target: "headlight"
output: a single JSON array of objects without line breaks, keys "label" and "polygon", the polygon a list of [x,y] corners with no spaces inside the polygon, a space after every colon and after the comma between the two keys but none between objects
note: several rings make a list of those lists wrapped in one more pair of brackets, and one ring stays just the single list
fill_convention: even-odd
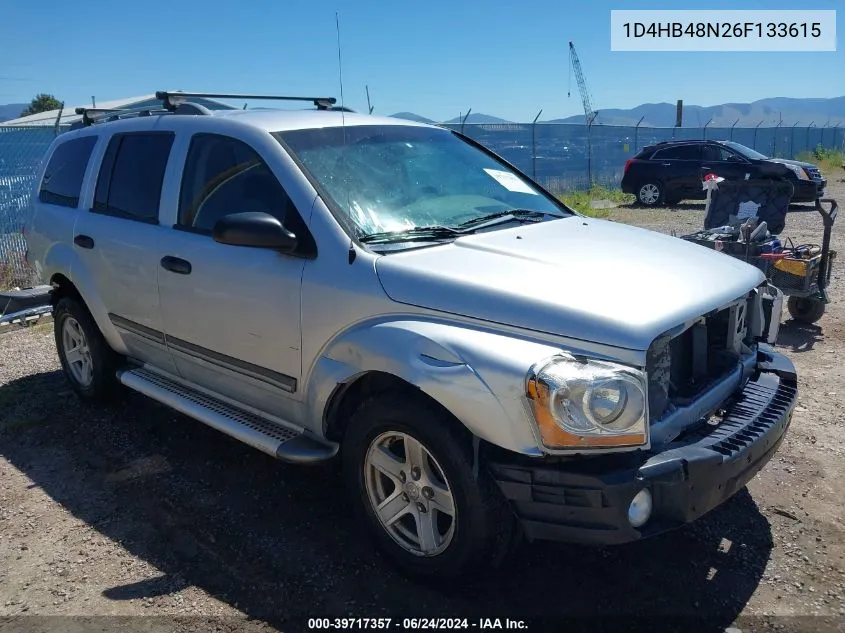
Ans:
[{"label": "headlight", "polygon": [[580,360],[568,355],[559,355],[532,368],[527,376],[526,391],[541,442],[545,447],[555,450],[644,446],[649,442],[645,374],[632,368],[604,361]]},{"label": "headlight", "polygon": [[803,167],[797,165],[787,164],[783,164],[794,173],[798,179],[803,180],[808,180],[810,179]]}]

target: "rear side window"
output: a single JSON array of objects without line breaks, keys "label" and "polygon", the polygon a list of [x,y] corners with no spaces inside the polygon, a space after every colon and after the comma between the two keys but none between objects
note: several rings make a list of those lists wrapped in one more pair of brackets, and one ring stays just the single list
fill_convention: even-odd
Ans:
[{"label": "rear side window", "polygon": [[654,160],[665,160],[669,159],[682,160],[698,160],[700,157],[700,146],[693,144],[675,146],[660,150],[655,153],[653,157]]},{"label": "rear side window", "polygon": [[157,223],[164,175],[174,138],[173,132],[142,132],[116,135],[111,139],[102,164],[96,188],[93,211],[151,223]]},{"label": "rear side window", "polygon": [[94,136],[86,136],[67,141],[57,146],[50,158],[44,174],[39,192],[39,200],[44,203],[74,208],[78,206],[84,175],[93,149],[98,138]]}]

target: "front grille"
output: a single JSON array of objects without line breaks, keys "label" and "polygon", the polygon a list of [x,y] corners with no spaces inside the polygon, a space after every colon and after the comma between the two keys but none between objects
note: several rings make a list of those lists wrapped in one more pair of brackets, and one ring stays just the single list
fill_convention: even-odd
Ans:
[{"label": "front grille", "polygon": [[694,401],[709,385],[728,374],[737,366],[747,329],[747,306],[744,301],[730,307],[704,316],[683,332],[673,337],[663,336],[654,341],[648,351],[646,366],[648,381],[649,415],[652,423],[658,421],[675,406],[682,406]]}]

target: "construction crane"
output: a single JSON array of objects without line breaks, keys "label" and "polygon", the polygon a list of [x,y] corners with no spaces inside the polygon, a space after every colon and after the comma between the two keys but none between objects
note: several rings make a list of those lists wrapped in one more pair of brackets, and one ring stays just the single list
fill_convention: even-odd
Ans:
[{"label": "construction crane", "polygon": [[[569,44],[571,68],[575,72],[576,80],[581,97],[587,125],[591,125],[599,113],[593,109],[591,99],[585,78],[583,74],[580,62],[573,43],[570,40]],[[571,90],[568,90],[568,97],[571,96]],[[571,73],[570,75],[570,88],[571,86]]]}]

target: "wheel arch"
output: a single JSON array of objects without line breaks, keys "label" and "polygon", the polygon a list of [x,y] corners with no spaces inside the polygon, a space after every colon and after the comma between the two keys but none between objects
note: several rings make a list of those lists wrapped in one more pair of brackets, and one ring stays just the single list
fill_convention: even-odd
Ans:
[{"label": "wheel arch", "polygon": [[76,286],[68,277],[61,273],[54,273],[50,279],[49,282],[52,287],[50,294],[50,301],[51,305],[54,309],[62,298],[71,297],[78,299],[87,309],[87,305]]},{"label": "wheel arch", "polygon": [[87,284],[84,277],[71,277],[62,272],[54,272],[48,281],[52,287],[50,294],[51,305],[54,309],[60,300],[65,297],[70,297],[76,299],[87,309],[109,346],[118,353],[125,354],[126,350],[119,334],[112,324],[108,316],[108,312],[104,304],[96,298],[95,294],[90,290],[93,286],[91,280]]},{"label": "wheel arch", "polygon": [[446,413],[446,418],[453,422],[454,428],[468,440],[472,437],[471,432],[457,419],[455,415],[434,398],[410,382],[393,374],[381,371],[365,371],[336,386],[325,408],[323,418],[323,427],[326,438],[336,442],[341,442],[345,434],[350,420],[356,409],[369,398],[380,393],[392,392],[406,394],[409,400],[424,401]]},{"label": "wheel arch", "polygon": [[376,393],[397,389],[429,399],[445,410],[472,434],[492,444],[523,454],[538,455],[540,451],[524,402],[524,378],[532,364],[559,351],[549,346],[457,324],[409,320],[396,320],[361,325],[340,335],[327,345],[308,373],[304,386],[306,426],[319,435],[338,441],[342,439],[345,421],[353,406]]}]

